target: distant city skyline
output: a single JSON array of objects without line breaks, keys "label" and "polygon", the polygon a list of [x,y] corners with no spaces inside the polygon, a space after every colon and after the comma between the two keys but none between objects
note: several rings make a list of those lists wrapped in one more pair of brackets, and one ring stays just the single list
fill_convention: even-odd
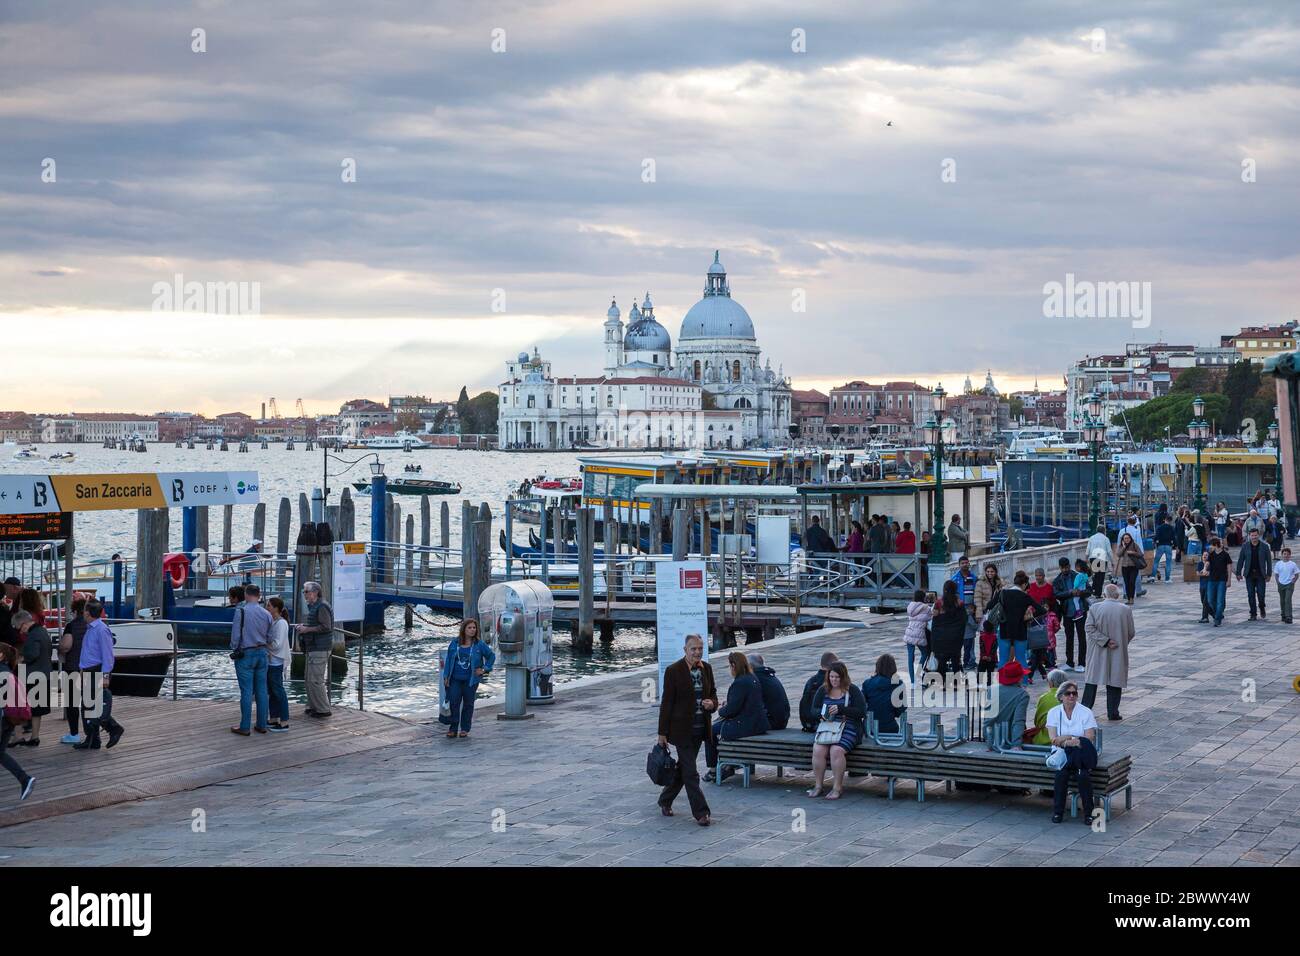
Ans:
[{"label": "distant city skyline", "polygon": [[[1271,325],[1297,318],[1300,131],[1293,112],[1300,70],[1300,19],[1289,4],[1095,2],[1046,6],[1022,0],[972,10],[934,1],[859,10],[828,2],[800,6],[661,2],[460,5],[393,0],[377,7],[325,1],[308,18],[268,7],[141,2],[123,6],[8,5],[0,48],[0,314],[9,355],[36,357],[0,380],[0,407],[103,411],[255,412],[271,394],[323,414],[348,399],[418,391],[440,398],[497,387],[507,358],[538,346],[559,374],[585,374],[600,365],[600,329],[611,295],[625,308],[648,289],[673,340],[717,248],[768,356],[802,389],[905,378],[955,391],[990,368],[1000,390],[1058,389],[1067,364],[1082,356],[1158,339],[1208,345],[1246,325]],[[1149,292],[1140,309],[1049,319],[1048,287],[1129,282]],[[176,279],[256,290],[255,316],[185,314],[160,291]]]}]

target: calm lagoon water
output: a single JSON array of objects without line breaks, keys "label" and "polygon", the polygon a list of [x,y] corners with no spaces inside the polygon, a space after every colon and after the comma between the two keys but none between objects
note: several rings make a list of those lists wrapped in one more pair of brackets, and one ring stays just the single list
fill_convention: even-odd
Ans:
[{"label": "calm lagoon water", "polygon": [[[157,443],[143,453],[109,450],[91,444],[38,446],[44,460],[57,451],[74,450],[75,462],[0,459],[0,473],[9,474],[252,470],[258,472],[262,501],[267,503],[269,543],[273,546],[280,497],[289,496],[294,513],[289,542],[297,538],[298,495],[322,485],[322,452],[272,445],[266,451],[253,444],[248,452],[177,448]],[[437,707],[437,655],[455,635],[459,619],[422,608],[411,631],[404,630],[402,608],[389,608],[386,635],[365,641],[365,696],[367,708],[394,713],[409,713]],[[421,477],[460,482],[463,495],[448,497],[451,515],[450,537],[453,548],[460,543],[460,499],[488,503],[494,514],[494,529],[503,527],[504,501],[523,479],[540,475],[575,476],[580,471],[575,455],[438,450],[407,453],[397,450],[380,452],[387,475],[401,475],[407,462],[422,465]],[[630,669],[655,661],[655,640],[651,629],[619,629],[613,643],[587,655],[574,653],[567,630],[557,631],[554,644],[556,684],[590,675]],[[134,555],[137,517],[134,511],[79,512],[75,517],[76,555],[79,561],[110,557],[115,552]],[[223,652],[187,651],[179,662],[181,695],[214,698],[237,697],[232,665]],[[370,477],[364,451],[343,451],[329,462],[332,503],[349,482]],[[253,507],[233,509],[233,549],[245,548],[252,537]],[[334,696],[345,704],[357,703],[356,646],[351,645],[348,677]],[[369,529],[370,499],[355,496],[357,529]],[[221,508],[210,509],[210,542],[220,548]],[[171,509],[171,547],[181,547],[181,510]],[[493,674],[481,687],[484,696],[503,693],[503,675]],[[418,512],[419,498],[401,497],[403,514]],[[305,702],[303,685],[291,681],[290,697]],[[516,527],[516,541],[526,542],[526,528]],[[438,500],[433,498],[435,539]],[[346,461],[362,460],[350,468]]]}]

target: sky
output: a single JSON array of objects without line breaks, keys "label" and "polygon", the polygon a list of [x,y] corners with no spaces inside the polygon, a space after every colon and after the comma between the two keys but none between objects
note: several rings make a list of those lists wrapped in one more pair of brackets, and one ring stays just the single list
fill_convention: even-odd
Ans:
[{"label": "sky", "polygon": [[[999,387],[1058,386],[1069,361],[1144,340],[1217,345],[1219,334],[1297,318],[1300,112],[1300,8],[1285,2],[872,2],[431,2],[427,0],[51,3],[0,1],[0,313],[6,353],[25,357],[0,378],[0,409],[256,412],[268,397],[327,413],[351,397],[419,393],[439,398],[496,386],[511,355],[538,347],[559,374],[598,374],[605,309],[651,292],[658,317],[675,337],[717,248],[766,355],[802,388],[911,378],[953,389],[991,369]],[[1150,283],[1149,328],[1135,315],[1045,318],[1046,284],[1080,281]],[[239,283],[257,291],[257,315],[179,311],[163,292],[180,282]]]}]

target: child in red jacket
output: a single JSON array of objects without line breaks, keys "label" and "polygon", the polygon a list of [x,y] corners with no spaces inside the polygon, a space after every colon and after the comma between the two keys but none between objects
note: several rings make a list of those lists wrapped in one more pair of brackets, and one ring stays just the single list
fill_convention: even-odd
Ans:
[{"label": "child in red jacket", "polygon": [[979,649],[978,674],[987,674],[991,675],[998,669],[998,659],[997,636],[993,628],[986,619],[983,623],[979,636]]}]

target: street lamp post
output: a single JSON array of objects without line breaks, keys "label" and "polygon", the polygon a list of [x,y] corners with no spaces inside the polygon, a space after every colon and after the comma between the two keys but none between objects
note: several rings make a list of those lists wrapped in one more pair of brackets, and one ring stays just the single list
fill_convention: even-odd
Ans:
[{"label": "street lamp post", "polygon": [[1280,434],[1278,419],[1278,408],[1274,405],[1274,421],[1269,425],[1268,434],[1275,447],[1276,460],[1275,481],[1275,490],[1280,502],[1282,494],[1281,483],[1281,473],[1282,465],[1281,461]]},{"label": "street lamp post", "polygon": [[1086,399],[1087,418],[1083,429],[1085,441],[1090,445],[1092,465],[1092,483],[1090,503],[1089,526],[1093,534],[1099,530],[1100,510],[1098,475],[1099,450],[1105,439],[1105,424],[1100,418],[1102,402],[1099,395],[1092,393]]},{"label": "street lamp post", "polygon": [[944,564],[948,561],[948,550],[945,532],[945,519],[943,495],[943,458],[945,425],[943,417],[946,407],[946,394],[940,383],[932,393],[935,414],[923,425],[926,442],[934,447],[934,476],[935,480],[934,501],[934,513],[930,546],[930,556],[931,567]]},{"label": "street lamp post", "polygon": [[1195,510],[1205,513],[1205,500],[1203,492],[1201,457],[1202,443],[1209,438],[1209,426],[1203,419],[1205,403],[1199,394],[1193,401],[1192,405],[1194,417],[1188,428],[1195,445],[1196,453],[1196,491],[1193,505]]}]

